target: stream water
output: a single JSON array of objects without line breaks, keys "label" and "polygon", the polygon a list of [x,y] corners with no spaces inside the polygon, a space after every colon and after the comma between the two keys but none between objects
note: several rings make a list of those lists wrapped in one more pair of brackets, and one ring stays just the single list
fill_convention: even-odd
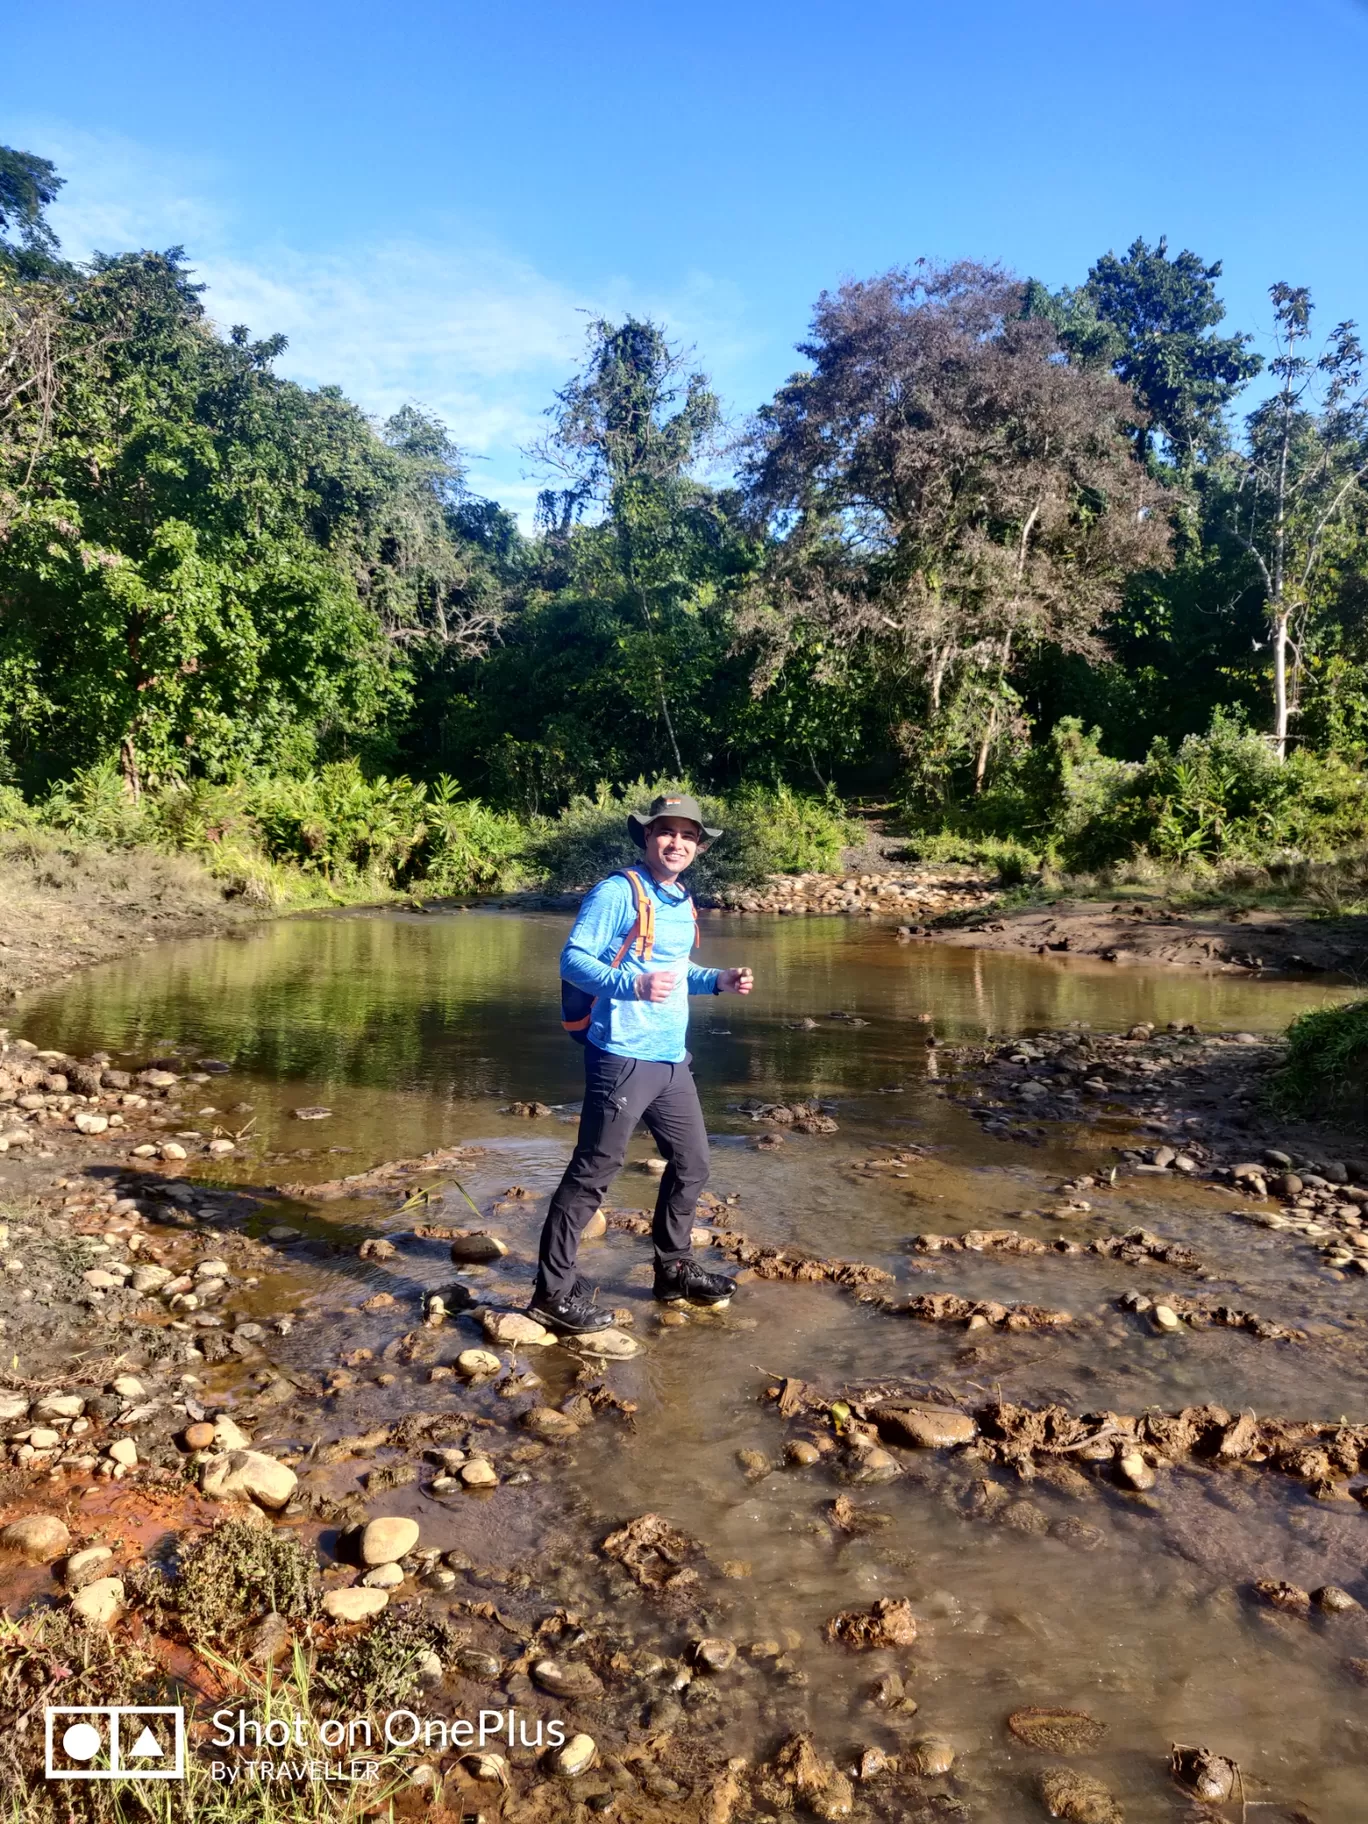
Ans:
[{"label": "stream water", "polygon": [[[939,1454],[914,1455],[900,1480],[853,1494],[891,1517],[861,1539],[836,1534],[823,1516],[838,1487],[824,1469],[778,1470],[747,1482],[736,1452],[759,1449],[778,1462],[784,1431],[762,1392],[775,1376],[825,1381],[903,1375],[981,1405],[999,1393],[1076,1409],[1134,1411],[1212,1401],[1291,1417],[1368,1418],[1368,1354],[1361,1333],[1362,1281],[1330,1281],[1310,1247],[1231,1217],[1229,1194],[1207,1184],[1124,1178],[1098,1197],[1108,1231],[1138,1224],[1192,1244],[1216,1276],[1202,1293],[1307,1330],[1305,1343],[1269,1343],[1230,1330],[1183,1330],[1175,1337],[1116,1309],[1118,1294],[1195,1289],[1182,1273],[1081,1256],[911,1260],[906,1237],[996,1225],[1008,1213],[1048,1202],[1062,1178],[1109,1165],[1133,1128],[1118,1115],[1043,1134],[1033,1146],[989,1138],[945,1095],[924,1041],[929,1029],[945,1041],[1084,1023],[1195,1021],[1203,1030],[1273,1028],[1335,991],[1280,983],[897,944],[888,929],[839,919],[704,921],[702,961],[751,963],[758,990],[693,1006],[696,1071],[714,1140],[713,1185],[754,1240],[869,1261],[895,1271],[904,1290],[952,1292],[1065,1307],[1080,1321],[1059,1333],[964,1332],[892,1317],[834,1287],[756,1283],[713,1321],[658,1328],[649,1298],[649,1243],[616,1233],[585,1249],[582,1264],[612,1304],[630,1305],[647,1346],[613,1382],[640,1402],[635,1429],[588,1428],[557,1461],[555,1488],[596,1532],[650,1508],[704,1543],[713,1562],[741,1561],[721,1631],[742,1641],[789,1636],[798,1676],[779,1686],[758,1668],[736,1682],[735,1707],[716,1723],[735,1752],[761,1756],[780,1727],[811,1726],[826,1753],[932,1732],[951,1739],[959,1756],[948,1790],[959,1790],[975,1816],[1010,1821],[1041,1816],[1032,1777],[1048,1759],[1015,1742],[1003,1726],[1020,1705],[1073,1705],[1108,1725],[1097,1751],[1078,1762],[1111,1786],[1133,1822],[1187,1815],[1163,1771],[1170,1743],[1201,1743],[1241,1763],[1250,1793],[1321,1821],[1367,1818],[1368,1695],[1344,1671],[1345,1658],[1368,1656],[1364,1614],[1296,1620],[1253,1606],[1246,1587],[1270,1575],[1311,1588],[1332,1582],[1368,1602],[1368,1514],[1358,1504],[1317,1502],[1284,1476],[1169,1470],[1147,1499],[1092,1483],[1082,1500],[1037,1485],[1013,1489],[1013,1507],[995,1525],[965,1514],[970,1474]],[[206,1133],[252,1122],[242,1157],[214,1173],[224,1182],[313,1181],[460,1141],[486,1148],[465,1187],[486,1210],[513,1183],[534,1194],[490,1220],[514,1249],[494,1284],[517,1295],[572,1138],[580,1056],[559,1031],[552,988],[566,920],[482,912],[423,917],[386,911],[280,922],[237,937],[153,949],[30,998],[15,1027],[41,1044],[139,1058],[215,1056],[233,1065],[184,1121]],[[350,1304],[337,1307],[338,1269],[301,1264],[290,1294],[332,1311],[324,1363],[316,1325],[293,1333],[296,1361],[321,1369],[339,1350],[394,1334],[354,1305],[375,1289],[448,1284],[453,1273],[435,1246],[428,1258],[345,1264]],[[822,1643],[826,1617],[881,1596],[908,1596],[920,1620],[917,1646],[900,1654],[850,1655]],[[401,1491],[433,1544],[460,1544],[470,1527],[518,1552],[515,1487],[462,1509]],[[841,1130],[758,1152],[742,1099],[830,1098]],[[311,1207],[317,1233],[335,1224],[400,1229],[392,1199]],[[917,1717],[896,1727],[864,1695],[877,1674],[896,1664],[918,1703]],[[649,1208],[655,1182],[635,1167],[654,1148],[642,1137],[610,1200],[616,1207]],[[889,1144],[916,1142],[928,1155],[905,1177],[861,1174],[861,1164]],[[434,1404],[416,1374],[376,1396],[394,1415]],[[514,1098],[558,1107],[554,1118],[530,1123],[500,1112]],[[289,1111],[322,1104],[328,1119],[304,1124]],[[1048,1219],[1020,1221],[1034,1235],[1060,1232]]]}]

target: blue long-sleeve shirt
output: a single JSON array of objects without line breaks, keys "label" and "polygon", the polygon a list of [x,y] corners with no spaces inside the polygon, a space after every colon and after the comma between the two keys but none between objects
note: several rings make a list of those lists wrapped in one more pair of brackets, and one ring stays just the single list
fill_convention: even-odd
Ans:
[{"label": "blue long-sleeve shirt", "polygon": [[[616,1055],[652,1061],[681,1062],[687,1054],[688,994],[717,993],[718,970],[690,966],[689,959],[695,940],[695,922],[686,892],[662,888],[643,867],[636,872],[655,902],[655,933],[651,957],[645,963],[632,951],[615,967],[614,960],[635,923],[635,903],[630,883],[619,874],[601,882],[584,898],[559,962],[562,977],[595,997],[587,1038],[590,1044]],[[653,1003],[636,999],[633,987],[639,974],[672,968],[677,977],[669,999]]]}]

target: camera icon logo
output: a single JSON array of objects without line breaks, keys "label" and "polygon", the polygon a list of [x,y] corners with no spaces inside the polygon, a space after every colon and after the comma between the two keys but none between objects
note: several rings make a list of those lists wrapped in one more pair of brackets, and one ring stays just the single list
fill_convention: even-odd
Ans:
[{"label": "camera icon logo", "polygon": [[50,1706],[45,1709],[45,1774],[48,1779],[98,1779],[181,1780],[185,1774],[185,1717],[181,1706]]}]

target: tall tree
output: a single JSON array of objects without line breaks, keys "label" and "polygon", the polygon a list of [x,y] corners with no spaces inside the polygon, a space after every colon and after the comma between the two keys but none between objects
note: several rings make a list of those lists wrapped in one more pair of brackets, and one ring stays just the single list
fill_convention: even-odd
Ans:
[{"label": "tall tree", "polygon": [[1233,399],[1263,365],[1247,334],[1217,335],[1226,313],[1215,286],[1222,272],[1221,262],[1206,263],[1191,249],[1170,257],[1165,236],[1152,247],[1138,237],[1123,256],[1108,252],[1093,265],[1083,286],[1051,294],[1035,281],[1027,289],[1027,309],[1053,320],[1065,347],[1081,361],[1108,365],[1132,390],[1143,411],[1132,429],[1139,449],[1148,461],[1162,455],[1189,481],[1198,462],[1211,459],[1230,444],[1226,415]]},{"label": "tall tree", "polygon": [[1273,739],[1279,758],[1286,756],[1290,722],[1297,710],[1304,644],[1320,572],[1330,558],[1334,534],[1345,525],[1350,506],[1368,507],[1368,390],[1364,386],[1364,353],[1353,321],[1336,324],[1317,358],[1308,353],[1313,305],[1309,290],[1280,282],[1270,287],[1280,347],[1269,367],[1280,383],[1277,392],[1248,417],[1248,454],[1241,463],[1233,510],[1238,533],[1262,578],[1273,647]]},{"label": "tall tree", "polygon": [[720,405],[704,373],[689,370],[685,354],[671,345],[658,324],[628,316],[620,325],[599,318],[590,328],[585,366],[558,394],[550,412],[554,428],[533,453],[565,479],[563,489],[544,492],[540,502],[543,524],[564,534],[579,515],[596,506],[606,517],[627,603],[644,628],[662,721],[677,772],[686,770],[670,702],[661,625],[691,593],[695,582],[690,561],[703,519],[710,517],[710,501],[689,475],[720,423]]},{"label": "tall tree", "polygon": [[821,295],[802,353],[812,365],[789,381],[754,423],[743,464],[749,501],[777,537],[773,564],[752,608],[751,625],[774,641],[773,671],[797,629],[817,627],[837,652],[869,646],[904,677],[923,680],[922,718],[944,715],[952,687],[974,699],[975,785],[982,787],[989,755],[1010,704],[1010,670],[1024,648],[1047,642],[1067,651],[1098,652],[1096,630],[1128,572],[1166,561],[1162,492],[1133,455],[1123,429],[1138,413],[1129,389],[1102,369],[1061,361],[1053,325],[1023,313],[1024,288],[997,269],[963,263],[892,272]]}]

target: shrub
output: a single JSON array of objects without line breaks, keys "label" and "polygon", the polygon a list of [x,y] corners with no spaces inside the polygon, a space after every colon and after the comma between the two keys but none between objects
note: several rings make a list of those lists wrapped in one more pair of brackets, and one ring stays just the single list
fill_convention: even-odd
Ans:
[{"label": "shrub", "polygon": [[1320,1114],[1339,1109],[1361,1115],[1368,1104],[1368,998],[1311,1011],[1299,1017],[1289,1028],[1284,1062],[1272,1081],[1271,1097],[1287,1113]]},{"label": "shrub", "polygon": [[[735,886],[753,883],[770,873],[833,869],[853,831],[837,808],[825,800],[801,797],[783,786],[746,788],[729,799],[699,794],[699,802],[709,823],[723,829],[725,834],[701,856],[688,875],[694,891],[705,899]],[[691,789],[686,782],[641,780],[619,791],[601,783],[594,797],[577,796],[559,817],[534,831],[529,854],[551,887],[578,892],[618,869],[639,862],[642,856],[629,835],[626,820],[628,810],[642,810],[660,793]]]},{"label": "shrub", "polygon": [[225,1520],[192,1543],[181,1559],[171,1591],[162,1600],[174,1606],[189,1638],[217,1643],[273,1612],[288,1619],[308,1616],[316,1606],[316,1571],[312,1557],[292,1534],[238,1520]]}]

